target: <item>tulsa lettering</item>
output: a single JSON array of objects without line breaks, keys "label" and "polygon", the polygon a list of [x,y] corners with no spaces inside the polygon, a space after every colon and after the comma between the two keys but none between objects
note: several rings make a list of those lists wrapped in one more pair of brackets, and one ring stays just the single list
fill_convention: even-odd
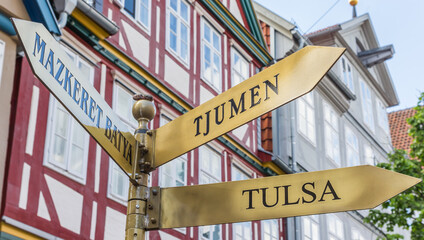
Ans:
[{"label": "tulsa lettering", "polygon": [[269,208],[279,206],[283,206],[301,204],[307,204],[315,202],[323,202],[327,200],[340,200],[341,198],[337,195],[336,191],[329,180],[327,182],[322,192],[320,191],[318,192],[315,186],[315,182],[307,182],[302,185],[301,190],[303,195],[293,197],[291,190],[294,186],[290,185],[276,186],[271,189],[269,188],[261,188],[242,190],[242,196],[246,196],[248,201],[248,207],[245,209],[254,209],[257,207],[264,207]]},{"label": "tulsa lettering", "polygon": [[[226,102],[220,104],[214,108],[195,118],[193,123],[196,129],[196,136],[203,134],[203,136],[208,135],[210,131],[213,131],[212,127],[217,127],[226,121],[232,119],[236,116],[246,111],[255,107],[260,107],[260,104],[270,99],[270,93],[271,91],[278,95],[278,74],[274,76],[275,80],[275,84],[268,80],[263,81],[262,84],[258,84],[251,88],[246,91],[242,92],[240,96],[231,99]],[[265,88],[265,92],[259,90],[262,88]],[[264,96],[260,95],[261,92]]]},{"label": "tulsa lettering", "polygon": [[132,161],[133,146],[129,142],[108,116],[104,113],[102,108],[97,103],[81,83],[68,68],[61,59],[55,56],[55,52],[47,47],[46,43],[36,32],[33,51],[32,53],[34,57],[39,57],[39,62],[53,78],[53,82],[57,83],[59,87],[63,90],[63,94],[56,93],[62,99],[66,97],[71,99],[70,103],[74,103],[89,120],[95,126],[99,129],[104,126],[104,135],[131,165]]}]

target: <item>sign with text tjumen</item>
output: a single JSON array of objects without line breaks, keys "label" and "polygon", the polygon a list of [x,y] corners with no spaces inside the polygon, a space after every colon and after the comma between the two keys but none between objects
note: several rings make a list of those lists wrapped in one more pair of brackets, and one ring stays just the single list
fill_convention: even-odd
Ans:
[{"label": "sign with text tjumen", "polygon": [[132,173],[132,165],[134,161],[135,145],[136,140],[132,134],[113,111],[83,73],[81,72],[55,39],[51,35],[42,24],[17,19],[13,19],[13,23],[24,48],[28,60],[34,73],[38,78],[75,118],[94,138],[103,148],[128,175]]},{"label": "sign with text tjumen", "polygon": [[216,138],[264,114],[305,94],[313,89],[343,53],[345,48],[308,46],[235,86],[156,130],[153,167],[157,167],[191,150]]},{"label": "sign with text tjumen", "polygon": [[420,179],[379,168],[371,166],[354,167],[270,177],[240,181],[211,184],[160,189],[158,196],[160,203],[159,218],[156,225],[151,228],[171,228],[229,223],[289,217],[373,208],[390,198],[398,194],[421,181]]}]

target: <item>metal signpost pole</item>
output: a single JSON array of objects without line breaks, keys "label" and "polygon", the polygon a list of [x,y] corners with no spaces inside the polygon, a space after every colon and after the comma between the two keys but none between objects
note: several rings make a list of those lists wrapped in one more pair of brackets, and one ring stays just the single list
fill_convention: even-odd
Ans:
[{"label": "metal signpost pole", "polygon": [[146,217],[146,203],[149,196],[148,181],[149,173],[151,170],[150,166],[152,165],[146,160],[147,153],[152,150],[152,145],[148,138],[150,138],[149,134],[148,123],[154,118],[155,110],[152,97],[138,94],[132,98],[136,101],[132,109],[134,118],[138,121],[138,127],[135,131],[135,138],[137,141],[135,155],[135,161],[132,165],[133,169],[130,181],[127,212],[126,231],[126,240],[136,240],[145,239]]}]

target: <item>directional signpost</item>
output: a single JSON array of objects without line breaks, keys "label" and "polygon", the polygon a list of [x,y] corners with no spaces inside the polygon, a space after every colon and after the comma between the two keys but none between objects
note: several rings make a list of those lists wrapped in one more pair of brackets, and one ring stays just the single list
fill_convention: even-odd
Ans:
[{"label": "directional signpost", "polygon": [[50,91],[68,110],[131,178],[128,205],[126,239],[144,239],[144,230],[207,225],[316,214],[372,208],[421,181],[419,179],[370,166],[364,166],[280,176],[232,182],[171,188],[147,187],[149,171],[248,122],[311,91],[344,52],[343,48],[317,47],[309,46],[297,52],[223,93],[156,130],[148,130],[148,122],[153,119],[155,112],[151,97],[138,95],[134,97],[137,101],[133,107],[133,115],[139,122],[139,127],[133,136],[96,90],[76,67],[49,32],[41,24],[14,19],[14,24],[34,73]]},{"label": "directional signpost", "polygon": [[160,219],[158,226],[150,226],[154,228],[172,228],[229,223],[307,215],[374,208],[383,202],[421,181],[419,179],[372,166],[359,166],[347,168],[286,175],[239,181],[193,186],[158,189],[158,194],[147,202],[148,204],[160,207],[159,211]]},{"label": "directional signpost", "polygon": [[134,160],[136,140],[132,134],[113,111],[83,73],[79,70],[60,45],[42,24],[17,19],[13,19],[13,23],[24,48],[25,53],[33,71],[36,76],[90,134],[129,176],[132,171],[132,164]]}]

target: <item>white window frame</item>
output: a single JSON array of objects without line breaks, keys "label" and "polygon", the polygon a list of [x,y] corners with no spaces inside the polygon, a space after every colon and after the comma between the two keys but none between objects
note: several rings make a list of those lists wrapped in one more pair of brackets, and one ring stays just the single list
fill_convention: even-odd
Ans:
[{"label": "white window frame", "polygon": [[362,79],[360,79],[361,99],[362,106],[363,120],[366,125],[373,132],[375,131],[374,120],[373,106],[372,97],[372,92],[370,88],[366,82]]},{"label": "white window frame", "polygon": [[[248,240],[253,240],[252,227],[252,223],[250,222],[241,222],[237,223],[233,223],[232,225],[233,231],[233,239]],[[236,228],[240,228],[239,227],[241,228],[241,235],[239,234],[237,234]],[[245,235],[247,229],[248,233],[248,235]]]},{"label": "white window frame", "polygon": [[[199,185],[204,184],[217,183],[222,181],[222,157],[219,153],[208,146],[205,145],[198,148],[199,150]],[[214,232],[214,228],[218,226],[219,235],[218,239],[222,239],[222,230],[221,225],[211,225],[207,226],[199,226],[199,238],[203,240],[218,240],[213,238],[213,236],[209,236],[208,238],[202,236],[203,230],[209,229],[209,232]],[[210,171],[214,160],[212,159],[217,156],[219,167],[219,174],[215,175]],[[210,180],[207,182],[201,182],[203,174]],[[210,166],[205,166],[205,161]],[[211,155],[214,155],[211,159]]]},{"label": "white window frame", "polygon": [[[164,175],[166,175],[174,180],[174,182],[178,181],[176,174],[177,174],[176,171],[171,171],[171,175],[167,174],[164,172],[164,168],[170,166],[171,169],[176,169],[176,164],[182,161],[184,162],[184,179],[181,185],[183,186],[187,186],[188,170],[188,155],[191,153],[187,153],[163,165],[158,168],[159,180],[159,186],[164,187],[173,187],[177,186],[175,184],[171,185],[165,185],[164,178],[163,174]],[[167,114],[163,113],[160,116],[160,126],[162,126],[166,124],[172,120]],[[175,230],[184,234],[187,234],[186,228],[174,228]]]},{"label": "white window frame", "polygon": [[[346,148],[346,159],[347,165],[348,167],[352,166],[356,166],[361,164],[361,162],[359,152],[359,140],[357,136],[352,130],[350,127],[346,126],[345,130]],[[352,155],[357,158],[357,163],[351,162],[350,159],[351,159],[350,156]]]},{"label": "white window frame", "polygon": [[[310,216],[305,216],[301,217],[302,221],[302,239],[305,240],[318,240],[320,239],[320,235],[319,216],[317,215],[312,215]],[[317,236],[313,235],[316,234],[317,234]]]},{"label": "white window frame", "polygon": [[[121,121],[128,127],[128,131],[133,132],[137,128],[137,124],[134,118],[133,122],[132,109],[133,104],[132,95],[136,92],[132,90],[126,85],[115,79],[113,90],[113,99],[112,106],[114,111]],[[125,172],[116,164],[112,158],[109,158],[109,174],[108,191],[107,193],[109,198],[118,202],[126,206],[127,204],[129,183],[129,179]],[[118,106],[118,95],[121,90],[125,92],[130,96],[126,116],[123,116],[122,113],[117,112]],[[123,194],[121,195],[114,191],[120,186],[116,186],[117,183],[115,177],[123,178],[125,180],[122,182],[123,186],[121,186],[124,190]]]},{"label": "white window frame", "polygon": [[[221,35],[206,19],[202,18],[201,23],[201,59],[202,79],[215,89],[219,93],[221,93],[223,88],[222,87],[222,52],[221,39]],[[212,70],[211,75],[209,80],[206,74],[205,63],[206,65],[205,58],[205,52],[204,50],[206,46],[210,52],[210,59],[208,59],[210,63],[210,67]],[[214,59],[215,55],[219,57],[218,70],[218,81],[216,84],[213,80],[213,72]],[[205,32],[205,26],[206,24],[211,31],[211,35],[210,35],[212,43],[208,41],[204,38]],[[213,45],[213,41],[214,35],[218,36],[219,49],[216,49]]]},{"label": "white window frame", "polygon": [[[337,215],[333,214],[328,214],[327,216],[327,220],[329,240],[343,240],[344,238],[344,226],[343,222]],[[330,226],[333,225],[335,226]]]},{"label": "white window frame", "polygon": [[[170,0],[166,0],[167,7],[166,16],[166,48],[168,51],[188,68],[189,68],[190,64],[190,10],[191,12],[190,5],[184,0],[177,0],[177,13],[170,5]],[[177,19],[177,43],[176,50],[172,49],[170,45],[170,14],[173,14]],[[187,50],[186,48],[187,59],[184,59],[181,55],[181,24],[184,24],[187,28]],[[181,4],[186,5],[187,9],[187,21],[183,19],[180,15]]]},{"label": "white window frame", "polygon": [[339,118],[337,114],[333,108],[326,102],[324,102],[324,128],[325,144],[325,148],[326,156],[332,160],[337,166],[341,166],[340,142],[339,133]]},{"label": "white window frame", "polygon": [[[186,186],[187,184],[187,178],[188,170],[187,166],[188,160],[188,153],[185,154],[159,167],[159,185],[162,187],[174,187],[178,185],[165,185],[165,183],[163,177],[164,174],[170,177],[175,181],[173,182],[181,182],[181,184],[179,185]],[[163,170],[164,168],[170,166],[171,169],[176,169],[176,167],[171,167],[182,161],[184,162],[184,178],[182,182],[178,180],[176,175],[176,171],[172,171],[170,174],[172,175],[166,174]],[[161,114],[160,119],[160,126],[162,126],[171,121],[171,119],[167,116],[163,114]]]},{"label": "white window frame", "polygon": [[[132,114],[132,107],[135,102],[136,101],[132,99],[132,97],[137,91],[132,90],[130,87],[118,80],[114,80],[113,101],[113,108],[114,112],[118,115],[121,121],[128,127],[128,131],[130,132],[134,132],[134,130],[138,127],[138,123],[137,122],[134,118]],[[117,103],[118,99],[118,94],[120,90],[121,89],[127,93],[129,93],[130,97],[128,104],[128,107],[127,116],[122,116],[122,114],[116,111],[118,107]]]},{"label": "white window frame", "polygon": [[[222,239],[222,230],[221,225],[210,225],[208,226],[200,226],[199,229],[199,239],[204,240],[218,240]],[[213,228],[218,227],[219,229],[219,234],[218,238],[214,238],[213,234],[207,237],[202,236],[202,231],[205,230],[209,229],[209,232],[214,232]]]},{"label": "white window frame", "polygon": [[[129,178],[124,172],[115,162],[112,158],[109,158],[109,176],[108,191],[107,193],[109,198],[114,200],[119,203],[125,205],[123,206],[127,206],[129,185]],[[123,192],[122,195],[118,194],[115,189],[115,187],[119,187],[115,181],[116,181],[115,176],[124,179],[122,183]],[[113,184],[116,183],[116,185]]]},{"label": "white window frame", "polygon": [[354,93],[355,93],[355,89],[353,75],[353,68],[351,64],[347,59],[346,57],[342,56],[340,62],[341,68],[341,72],[342,80],[347,87]]},{"label": "white window frame", "polygon": [[386,108],[380,99],[377,98],[376,101],[377,106],[375,107],[377,108],[378,122],[379,126],[388,134],[390,132],[389,129],[388,117],[387,113]]},{"label": "white window frame", "polygon": [[365,164],[374,166],[376,162],[375,158],[376,158],[373,150],[369,144],[365,143],[364,144],[364,160]]},{"label": "white window frame", "polygon": [[140,15],[141,8],[142,0],[133,0],[135,5],[134,8],[134,16],[131,15],[125,8],[125,1],[129,1],[127,0],[114,0],[121,8],[121,12],[125,14],[127,16],[138,25],[148,34],[150,34],[151,24],[151,19],[152,5],[151,0],[146,0],[148,1],[147,12],[148,14],[147,19],[148,23],[145,23],[141,20]]},{"label": "white window frame", "polygon": [[297,100],[297,126],[298,132],[302,134],[312,145],[316,146],[316,129],[315,118],[314,91],[303,96]]},{"label": "white window frame", "polygon": [[[265,220],[261,221],[262,229],[262,239],[277,240],[279,240],[279,224],[278,224],[280,220],[274,219],[268,219],[270,220]],[[266,226],[268,225],[269,227]],[[267,231],[270,230],[269,232]]]},{"label": "white window frame", "polygon": [[[209,146],[206,145],[204,146],[199,147],[199,184],[203,184],[218,183],[222,181],[222,156],[216,151],[209,147]],[[209,171],[212,166],[213,162],[213,157],[217,157],[219,165],[219,167],[218,165],[219,171],[218,175],[213,175],[215,174]],[[208,179],[212,179],[212,181],[208,181],[207,183],[202,183],[200,182],[202,174],[203,175],[205,175]],[[208,166],[204,166],[205,162],[206,162],[211,165]],[[211,156],[211,155],[215,155],[216,156]]]},{"label": "white window frame", "polygon": [[[238,50],[233,47],[231,49],[231,86],[233,87],[238,84],[248,79],[250,75],[250,65],[248,61],[246,59]],[[247,68],[247,72],[244,77],[243,74],[243,73],[238,71],[235,67],[235,58],[236,56],[239,57],[241,64],[246,64]],[[242,78],[243,80],[240,82],[235,83],[235,75],[236,75]]]},{"label": "white window frame", "polygon": [[2,79],[3,67],[4,61],[5,51],[6,47],[5,49],[6,43],[4,41],[0,40],[0,86],[1,88]]},{"label": "white window frame", "polygon": [[[83,128],[84,135],[82,167],[82,173],[80,174],[70,171],[69,149],[72,144],[72,134],[76,131],[73,131],[74,127],[77,126],[82,127],[66,109],[61,104],[52,94],[50,94],[49,107],[48,119],[45,148],[43,160],[43,165],[50,168],[71,179],[82,184],[86,183],[87,166],[89,146],[89,134]],[[54,131],[57,121],[55,117],[56,111],[62,111],[66,114],[68,114],[68,128],[67,145],[65,149],[65,159],[63,165],[53,161],[54,142]],[[74,52],[65,47],[61,48],[69,55],[71,55],[75,64],[78,68],[78,64],[83,64],[87,66],[90,72],[88,78],[91,84],[93,84],[94,78],[94,69],[92,65]]]},{"label": "white window frame", "polygon": [[[233,235],[233,239],[249,240],[253,240],[252,231],[253,227],[252,226],[252,222],[241,222],[239,223],[233,223],[232,225]],[[236,164],[232,164],[231,171],[232,171],[231,178],[232,176],[232,181],[243,180],[250,179],[250,176],[244,171],[243,170],[241,166],[237,166]],[[235,171],[239,171],[240,173],[246,177],[247,178],[238,179],[234,179],[235,173]],[[236,228],[241,226],[242,230],[242,234],[240,235],[239,236],[236,232]],[[249,228],[249,235],[247,236],[244,235],[245,231],[245,228]],[[235,236],[238,235],[238,238]]]}]

